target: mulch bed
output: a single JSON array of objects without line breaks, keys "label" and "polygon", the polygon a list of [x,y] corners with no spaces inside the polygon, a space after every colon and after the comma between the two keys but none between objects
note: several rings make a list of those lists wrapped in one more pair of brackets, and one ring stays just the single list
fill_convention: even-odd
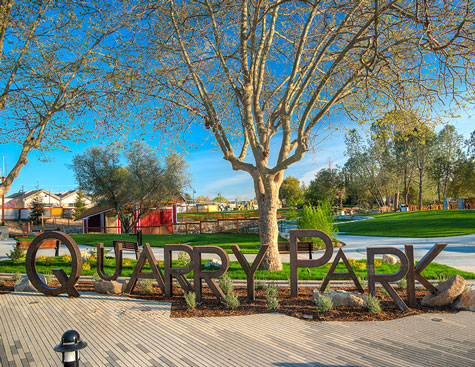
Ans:
[{"label": "mulch bed", "polygon": [[[430,308],[420,306],[420,301],[427,291],[419,288],[416,292],[418,306],[406,312],[401,311],[392,300],[390,296],[384,296],[377,290],[376,295],[381,301],[382,312],[378,314],[372,314],[366,308],[354,307],[339,307],[325,313],[318,311],[312,301],[313,287],[299,287],[299,297],[291,298],[289,287],[280,287],[278,294],[280,305],[278,312],[309,321],[379,321],[388,320],[425,313],[456,313],[449,307]],[[266,309],[266,300],[265,289],[256,290],[256,300],[251,302],[246,299],[246,287],[234,287],[234,292],[238,297],[241,304],[236,310],[227,309],[224,304],[218,302],[208,287],[203,286],[203,301],[193,309],[188,309],[181,289],[174,288],[175,296],[170,299],[163,296],[159,287],[154,287],[151,292],[144,292],[138,284],[129,297],[133,298],[168,302],[172,303],[171,318],[190,317],[237,316],[273,312]],[[76,286],[79,292],[95,291],[91,282],[79,282]],[[14,280],[6,280],[4,285],[0,287],[0,294],[8,293],[13,291]],[[352,288],[337,288],[343,290],[351,292],[358,292]],[[397,291],[401,298],[405,299],[405,292]]]}]

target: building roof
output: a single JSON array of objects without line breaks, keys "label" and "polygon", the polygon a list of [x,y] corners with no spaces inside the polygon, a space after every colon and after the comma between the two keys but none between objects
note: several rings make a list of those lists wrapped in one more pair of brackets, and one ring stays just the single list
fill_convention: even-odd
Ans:
[{"label": "building roof", "polygon": [[98,214],[110,211],[114,209],[112,206],[97,206],[86,210],[74,220],[76,221],[86,219],[93,216],[98,215]]},{"label": "building roof", "polygon": [[60,197],[44,189],[40,189],[38,190],[32,190],[25,192],[20,192],[12,194],[6,197],[9,199],[24,198],[26,198],[36,195],[40,193],[43,193],[48,195],[60,201]]}]

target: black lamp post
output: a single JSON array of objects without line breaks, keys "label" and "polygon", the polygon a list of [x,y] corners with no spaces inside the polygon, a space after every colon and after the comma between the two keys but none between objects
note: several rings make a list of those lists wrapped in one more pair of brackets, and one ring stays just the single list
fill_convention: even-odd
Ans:
[{"label": "black lamp post", "polygon": [[62,362],[65,367],[79,367],[79,351],[87,346],[87,343],[82,341],[78,332],[74,330],[67,330],[62,336],[60,344],[54,347],[54,351],[62,353]]}]

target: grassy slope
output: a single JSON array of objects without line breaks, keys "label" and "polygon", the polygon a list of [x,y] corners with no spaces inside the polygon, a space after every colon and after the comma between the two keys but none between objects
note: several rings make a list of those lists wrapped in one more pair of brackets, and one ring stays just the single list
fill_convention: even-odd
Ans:
[{"label": "grassy slope", "polygon": [[[422,273],[427,279],[437,279],[458,274],[467,279],[475,279],[475,274],[458,270],[452,267],[435,263],[431,263]],[[50,273],[53,268],[62,268],[68,275],[71,270],[71,262],[65,262],[63,257],[54,257],[54,264],[45,265],[45,261],[37,258],[36,265],[38,272],[43,273]],[[320,280],[324,278],[332,264],[329,263],[317,268],[299,268],[299,279],[303,280],[314,279]],[[278,272],[260,271],[256,271],[255,279],[267,279],[284,280],[288,279],[290,272],[290,264],[284,263],[284,270]],[[0,272],[5,273],[25,273],[25,265],[24,261],[17,263],[10,260],[5,260],[0,263]],[[246,279],[245,273],[238,262],[231,262],[228,272],[232,279]],[[357,275],[360,274],[366,278],[366,260],[361,260],[355,261],[351,259],[351,265]],[[399,269],[399,265],[384,264],[376,265],[376,273],[395,273]],[[137,261],[135,260],[124,261],[123,266],[122,276],[131,276],[134,267]],[[115,260],[106,258],[104,269],[107,274],[114,274]],[[87,261],[91,269],[85,269],[83,264],[82,275],[93,275],[95,272],[95,261]],[[347,272],[344,266],[341,262],[336,269],[337,272]],[[159,260],[159,266],[163,271],[163,262]],[[148,264],[144,269],[145,271],[150,270]],[[185,276],[192,277],[191,272]],[[178,266],[175,261],[173,266]],[[203,264],[207,261],[203,259]],[[306,270],[309,269],[310,273]]]},{"label": "grassy slope", "polygon": [[[223,247],[228,253],[232,253],[229,247],[230,244],[238,244],[243,253],[258,253],[260,244],[259,236],[255,234],[216,234],[162,235],[143,235],[143,243],[148,243],[153,247],[163,247],[164,244],[179,244],[188,243],[192,246],[203,246],[207,245]],[[70,236],[79,244],[91,246],[95,246],[99,243],[104,243],[106,247],[112,247],[112,240],[122,240],[135,241],[137,237],[124,234],[74,234]],[[29,237],[24,240],[31,240],[35,237]]]},{"label": "grassy slope", "polygon": [[467,210],[447,210],[445,211],[432,211],[393,213],[375,215],[375,219],[366,220],[357,222],[338,224],[339,232],[345,232],[345,234],[358,235],[396,237],[437,237],[463,235],[475,233],[475,211]]}]

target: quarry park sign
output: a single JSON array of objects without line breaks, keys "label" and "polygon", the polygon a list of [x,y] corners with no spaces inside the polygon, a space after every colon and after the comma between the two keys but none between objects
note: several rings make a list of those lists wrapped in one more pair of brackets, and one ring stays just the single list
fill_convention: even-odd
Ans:
[{"label": "quarry park sign", "polygon": [[[167,298],[173,297],[173,276],[185,292],[195,291],[198,303],[202,300],[202,288],[204,280],[218,300],[225,297],[215,280],[228,271],[230,262],[228,254],[222,248],[215,246],[192,246],[180,244],[164,244],[164,268],[162,272],[148,242],[143,249],[124,292],[130,294],[139,279],[154,279]],[[46,295],[53,296],[65,293],[72,297],[81,296],[75,287],[81,274],[82,260],[78,245],[70,236],[64,233],[51,231],[40,234],[31,243],[26,254],[26,270],[28,277],[35,288]],[[414,267],[414,250],[412,245],[405,245],[405,252],[393,247],[367,247],[367,267],[368,293],[374,296],[377,282],[381,284],[401,310],[405,311],[416,305],[415,280],[419,281],[429,292],[436,294],[437,290],[421,273],[447,245],[436,243]],[[298,268],[320,267],[328,263],[334,254],[333,243],[328,235],[318,230],[307,229],[305,230],[290,230],[290,279],[291,297],[298,297]],[[51,270],[60,283],[59,287],[51,287],[44,283],[37,272],[35,259],[42,242],[51,239],[58,240],[68,248],[72,259],[72,268],[69,276],[61,269]],[[320,288],[322,292],[332,279],[351,279],[360,293],[364,291],[342,248],[340,247]],[[254,276],[269,246],[262,245],[252,265],[249,264],[238,245],[230,245],[231,249],[246,274],[247,288],[247,296],[249,300],[255,300]],[[297,255],[297,240],[304,237],[317,237],[325,243],[325,251],[319,259],[300,259]],[[118,241],[114,246],[115,260],[115,274],[107,275],[104,271],[104,246],[101,242],[97,246],[97,274],[104,280],[116,280],[122,273],[122,245]],[[375,256],[389,254],[399,257],[400,267],[397,272],[390,274],[375,273]],[[217,255],[222,261],[218,270],[202,270],[201,260],[204,254]],[[174,267],[172,263],[172,253],[182,251],[190,255],[190,263],[185,267]],[[403,301],[390,284],[406,277],[407,284],[407,301]],[[348,271],[336,272],[336,268],[341,260]],[[184,276],[193,271],[193,286]],[[151,272],[142,272],[147,261],[151,267]]]}]

